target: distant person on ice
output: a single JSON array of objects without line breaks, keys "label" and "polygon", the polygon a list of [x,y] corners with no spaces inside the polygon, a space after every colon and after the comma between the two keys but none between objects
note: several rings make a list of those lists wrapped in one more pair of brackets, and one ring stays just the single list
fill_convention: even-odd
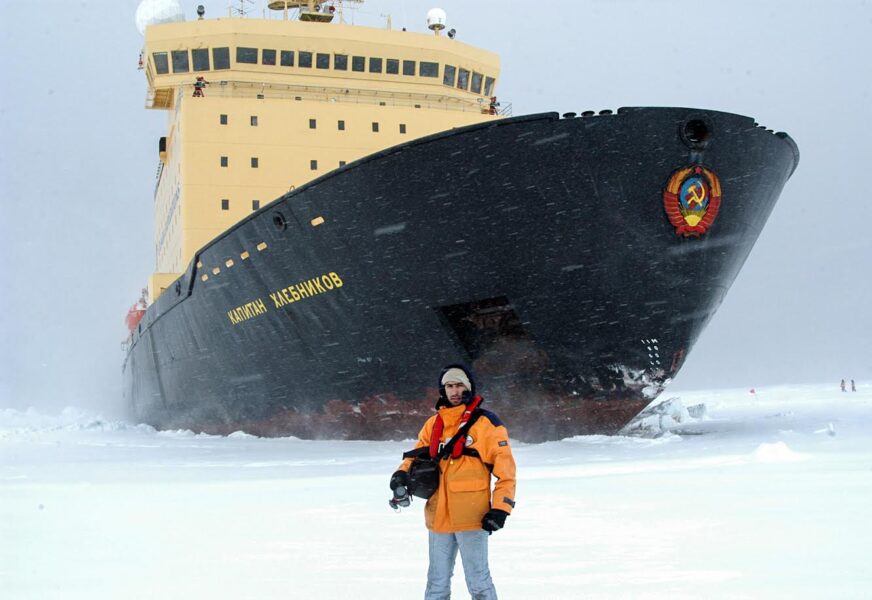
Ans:
[{"label": "distant person on ice", "polygon": [[[391,478],[390,487],[394,494],[392,505],[408,506],[408,493],[417,494],[423,486],[416,483],[426,479],[417,469],[418,461],[438,460],[438,486],[429,498],[424,510],[426,527],[429,531],[429,564],[425,600],[446,600],[450,598],[450,582],[459,549],[469,594],[476,600],[496,600],[497,596],[488,565],[488,536],[503,527],[507,517],[515,506],[516,470],[506,428],[495,414],[480,408],[482,398],[476,395],[474,375],[463,365],[450,365],[441,372],[439,383],[440,397],[436,405],[438,413],[427,420],[419,433],[416,449],[403,455],[405,459]],[[452,446],[447,445],[463,428],[465,432]],[[416,464],[411,481],[409,474],[414,459]],[[497,480],[491,493],[491,474]]]},{"label": "distant person on ice", "polygon": [[852,378],[851,380],[851,390],[852,392],[856,392],[855,382]]},{"label": "distant person on ice", "polygon": [[841,382],[840,387],[841,385],[841,390],[842,392],[846,392],[846,383],[844,379],[842,379]]}]

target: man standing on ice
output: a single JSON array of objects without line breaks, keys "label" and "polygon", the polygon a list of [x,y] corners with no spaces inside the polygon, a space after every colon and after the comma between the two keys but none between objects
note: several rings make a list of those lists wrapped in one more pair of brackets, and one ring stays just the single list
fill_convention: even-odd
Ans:
[{"label": "man standing on ice", "polygon": [[[460,437],[439,463],[440,476],[437,488],[425,506],[425,522],[429,532],[429,565],[425,600],[447,600],[450,596],[450,582],[459,549],[469,594],[476,600],[496,600],[497,596],[488,567],[488,536],[503,527],[507,517],[515,506],[515,466],[506,428],[494,413],[479,408],[483,398],[476,395],[474,376],[464,365],[448,365],[440,375],[440,398],[436,405],[438,413],[427,420],[419,433],[416,449],[429,449],[429,457],[436,458],[445,443],[450,441],[467,422],[472,421],[465,436]],[[412,458],[407,458],[391,478],[390,486],[397,498],[397,488],[407,489]],[[491,474],[497,480],[491,493]]]}]

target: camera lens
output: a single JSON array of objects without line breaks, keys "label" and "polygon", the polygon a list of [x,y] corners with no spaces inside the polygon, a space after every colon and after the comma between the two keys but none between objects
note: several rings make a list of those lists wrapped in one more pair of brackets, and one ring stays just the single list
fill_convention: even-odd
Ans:
[{"label": "camera lens", "polygon": [[399,485],[394,489],[394,493],[395,497],[400,498],[405,497],[407,494],[407,490],[405,486],[401,485]]}]

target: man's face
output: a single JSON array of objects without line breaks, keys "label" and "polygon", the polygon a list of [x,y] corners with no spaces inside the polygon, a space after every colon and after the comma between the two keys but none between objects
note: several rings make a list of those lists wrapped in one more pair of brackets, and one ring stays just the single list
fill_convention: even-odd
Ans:
[{"label": "man's face", "polygon": [[449,402],[452,406],[456,406],[462,403],[463,397],[463,393],[468,390],[462,383],[456,382],[447,382],[444,387]]}]

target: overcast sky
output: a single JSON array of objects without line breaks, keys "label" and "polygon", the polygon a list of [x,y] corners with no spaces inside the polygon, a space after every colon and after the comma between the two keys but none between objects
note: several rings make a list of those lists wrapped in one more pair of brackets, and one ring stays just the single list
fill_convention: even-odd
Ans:
[{"label": "overcast sky", "polygon": [[[736,283],[667,394],[680,389],[821,381],[836,384],[843,377],[872,385],[872,302],[869,181],[872,87],[872,1],[732,0],[581,0],[540,3],[479,1],[405,2],[369,1],[354,13],[357,23],[378,25],[391,13],[394,26],[423,32],[427,8],[442,6],[462,41],[494,51],[502,57],[502,75],[496,91],[503,103],[511,102],[515,115],[555,110],[561,112],[649,105],[709,108],[749,115],[773,130],[788,132],[799,144],[802,159]],[[165,112],[145,110],[145,78],[135,67],[142,40],[133,21],[138,0],[4,2],[0,28],[0,172],[3,196],[0,208],[0,407],[117,406],[121,400],[120,371],[124,316],[153,270],[152,202],[158,138],[165,133]],[[203,2],[208,17],[227,14],[227,0],[182,1],[188,19]]]}]

